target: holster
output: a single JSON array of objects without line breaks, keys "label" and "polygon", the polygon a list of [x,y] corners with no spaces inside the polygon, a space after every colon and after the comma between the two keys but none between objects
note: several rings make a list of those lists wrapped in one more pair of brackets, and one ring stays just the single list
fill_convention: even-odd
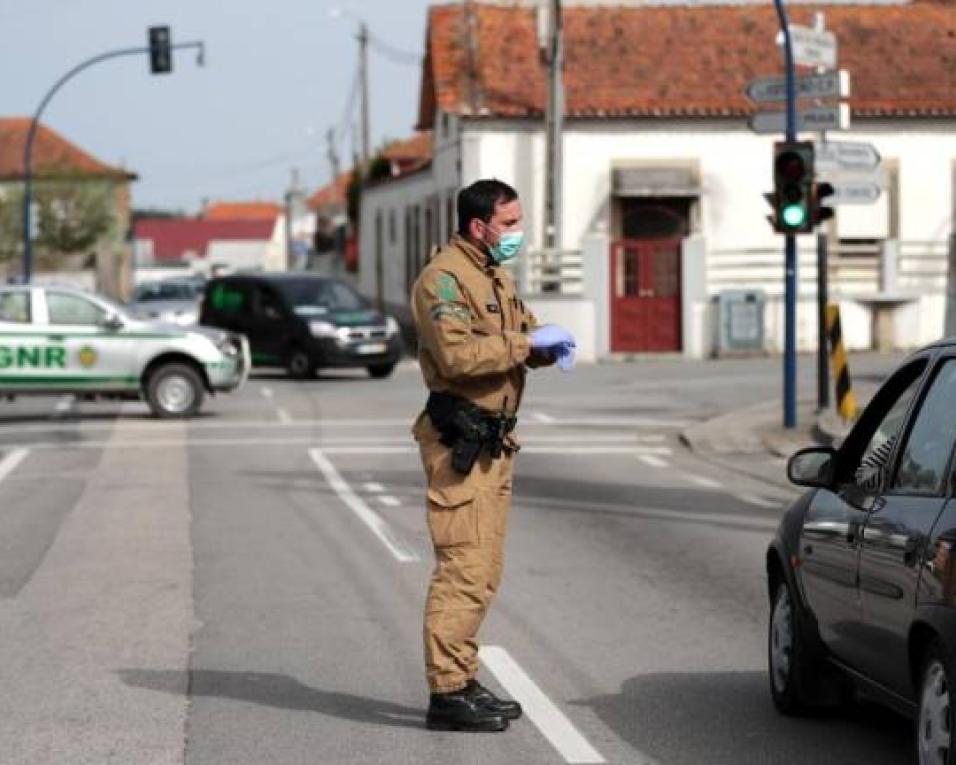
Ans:
[{"label": "holster", "polygon": [[454,470],[462,474],[469,474],[483,451],[498,459],[502,454],[505,436],[515,428],[517,419],[504,413],[488,412],[464,398],[451,394],[432,391],[425,407],[434,427],[441,433],[440,442],[452,449],[452,465]]}]

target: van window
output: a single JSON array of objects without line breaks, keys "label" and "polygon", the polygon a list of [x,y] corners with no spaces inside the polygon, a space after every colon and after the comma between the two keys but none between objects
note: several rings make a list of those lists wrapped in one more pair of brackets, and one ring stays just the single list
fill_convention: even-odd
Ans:
[{"label": "van window", "polygon": [[236,285],[219,283],[212,286],[210,294],[210,304],[212,308],[223,313],[237,313],[244,312],[248,307],[248,293],[244,288]]},{"label": "van window", "polygon": [[343,282],[315,279],[317,280],[285,281],[277,286],[293,310],[300,315],[313,315],[330,312],[358,311],[367,309],[367,303],[357,292]]}]

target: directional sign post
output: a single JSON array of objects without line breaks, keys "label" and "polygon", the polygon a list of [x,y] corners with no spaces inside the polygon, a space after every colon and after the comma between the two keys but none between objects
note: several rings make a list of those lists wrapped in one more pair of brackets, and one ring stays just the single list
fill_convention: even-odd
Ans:
[{"label": "directional sign post", "polygon": [[[846,69],[799,77],[795,79],[796,96],[800,98],[835,99],[850,97],[850,76]],[[751,81],[745,92],[748,98],[759,103],[786,102],[786,81],[784,77],[766,77]]]},{"label": "directional sign post", "polygon": [[865,205],[872,204],[878,201],[882,191],[879,185],[873,182],[842,180],[837,179],[831,182],[835,193],[828,199],[834,205]]},{"label": "directional sign post", "polygon": [[[833,32],[819,31],[806,27],[790,25],[789,29],[792,42],[794,63],[799,65],[825,67],[831,69],[836,66],[837,40]],[[782,33],[777,36],[778,45],[782,40]]]},{"label": "directional sign post", "polygon": [[817,142],[815,146],[815,164],[818,169],[825,172],[833,170],[856,171],[873,171],[879,168],[881,160],[880,154],[872,144],[856,142],[831,142]]},{"label": "directional sign post", "polygon": [[[850,121],[850,112],[848,104],[842,103],[833,106],[815,107],[803,110],[797,116],[797,122],[796,131],[845,130],[849,129]],[[749,124],[751,130],[759,134],[770,134],[783,132],[786,127],[786,111],[773,111],[771,112],[759,112],[750,119]]]}]

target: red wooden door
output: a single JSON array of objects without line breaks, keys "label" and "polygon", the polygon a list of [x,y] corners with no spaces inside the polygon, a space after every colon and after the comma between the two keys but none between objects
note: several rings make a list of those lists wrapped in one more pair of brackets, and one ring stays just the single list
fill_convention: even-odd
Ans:
[{"label": "red wooden door", "polygon": [[610,297],[611,337],[611,351],[616,352],[672,352],[681,350],[681,304],[680,239],[662,240],[623,240],[613,243],[611,249],[611,293]]}]

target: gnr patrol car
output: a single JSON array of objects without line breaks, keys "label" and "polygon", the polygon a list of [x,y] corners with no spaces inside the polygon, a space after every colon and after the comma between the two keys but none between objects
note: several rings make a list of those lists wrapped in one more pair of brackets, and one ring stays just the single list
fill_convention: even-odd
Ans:
[{"label": "gnr patrol car", "polygon": [[144,398],[155,416],[168,418],[193,416],[200,408],[205,394],[238,389],[245,381],[250,367],[249,345],[243,336],[208,328],[189,328],[137,320],[103,297],[62,287],[4,286],[0,288],[0,395],[47,394],[88,394],[121,398]]}]

